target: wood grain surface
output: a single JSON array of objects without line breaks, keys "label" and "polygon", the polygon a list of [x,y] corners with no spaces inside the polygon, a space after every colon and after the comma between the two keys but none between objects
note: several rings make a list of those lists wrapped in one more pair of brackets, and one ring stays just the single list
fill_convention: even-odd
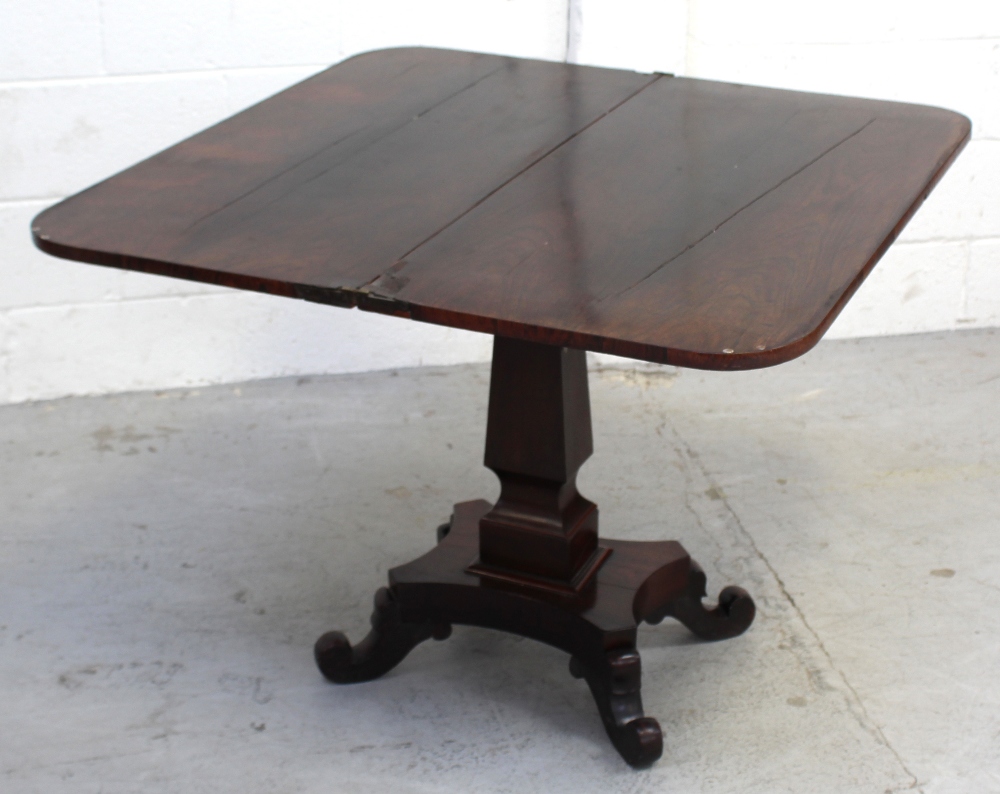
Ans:
[{"label": "wood grain surface", "polygon": [[45,211],[32,222],[36,245],[55,256],[376,311],[516,338],[699,368],[740,369],[780,364],[814,345],[970,137],[967,118],[942,109],[434,49],[407,48],[357,55]]}]

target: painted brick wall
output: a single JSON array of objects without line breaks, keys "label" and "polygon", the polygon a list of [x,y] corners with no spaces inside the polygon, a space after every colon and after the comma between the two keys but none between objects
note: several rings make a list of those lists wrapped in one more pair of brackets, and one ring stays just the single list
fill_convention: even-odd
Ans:
[{"label": "painted brick wall", "polygon": [[351,54],[381,47],[416,43],[560,60],[566,56],[566,0],[402,1],[274,0],[0,0],[0,283],[0,403],[69,395],[202,384],[299,373],[352,371],[489,358],[488,337],[383,317],[57,260],[34,251],[28,235],[29,219],[43,208]]},{"label": "painted brick wall", "polygon": [[277,375],[348,371],[483,359],[489,355],[489,338],[382,317],[56,260],[34,251],[27,234],[29,219],[44,207],[346,56],[377,47],[422,44],[685,74],[733,81],[914,101],[953,107],[973,117],[975,140],[831,332],[845,336],[1000,324],[1000,4],[960,0],[950,3],[946,20],[936,4],[845,2],[827,10],[788,0],[748,3],[717,0],[398,0],[179,0],[169,3],[134,0],[0,0],[0,376],[0,403],[68,395],[203,384]]}]

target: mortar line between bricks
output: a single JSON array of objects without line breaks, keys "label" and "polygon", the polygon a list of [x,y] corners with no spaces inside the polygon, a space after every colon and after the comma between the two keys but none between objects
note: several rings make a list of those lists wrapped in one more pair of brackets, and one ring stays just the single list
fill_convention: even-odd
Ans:
[{"label": "mortar line between bricks", "polygon": [[892,248],[904,247],[916,245],[924,245],[946,243],[963,243],[986,242],[1000,241],[1000,235],[992,234],[994,235],[970,235],[959,237],[932,237],[908,239],[899,239],[893,244]]},{"label": "mortar line between bricks", "polygon": [[887,794],[898,791],[915,791],[922,794],[918,778],[909,768],[899,752],[893,746],[875,721],[870,717],[860,696],[844,672],[837,665],[819,634],[812,626],[788,589],[779,573],[757,544],[753,536],[746,528],[720,485],[715,480],[689,443],[679,432],[673,422],[668,420],[670,429],[689,459],[719,496],[724,507],[749,545],[753,553],[766,567],[784,597],[791,606],[805,628],[812,637],[833,671],[837,674],[850,694],[847,699],[849,710],[862,729],[890,751],[901,769],[912,781],[908,786],[888,790]]},{"label": "mortar line between bricks", "polygon": [[129,297],[114,297],[103,300],[98,300],[66,303],[39,304],[27,306],[16,306],[0,308],[0,316],[9,316],[24,314],[40,313],[50,311],[73,310],[95,308],[104,308],[143,303],[151,303],[161,301],[185,301],[196,298],[229,298],[265,295],[267,293],[261,293],[241,291],[226,287],[212,285],[215,289],[208,291],[173,294]]},{"label": "mortar line between bricks", "polygon": [[108,55],[108,35],[105,12],[105,4],[106,0],[97,0],[98,23],[98,27],[100,46],[100,62],[103,75],[108,73]]},{"label": "mortar line between bricks", "polygon": [[[58,201],[64,198],[66,194],[43,196],[33,196],[4,199],[0,198],[0,209],[14,206],[32,204],[44,204]],[[26,226],[25,228],[26,235],[28,232]]]},{"label": "mortar line between bricks", "polygon": [[120,74],[93,74],[74,76],[30,78],[0,81],[0,90],[23,90],[35,88],[51,88],[149,81],[155,82],[166,81],[176,78],[184,78],[233,75],[238,74],[269,74],[306,69],[322,69],[331,67],[330,62],[314,63],[286,64],[270,66],[248,66],[218,67],[170,71],[143,72]]}]

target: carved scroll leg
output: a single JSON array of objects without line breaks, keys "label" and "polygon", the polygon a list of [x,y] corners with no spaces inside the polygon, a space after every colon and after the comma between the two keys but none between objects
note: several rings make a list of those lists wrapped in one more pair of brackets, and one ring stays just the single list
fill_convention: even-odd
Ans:
[{"label": "carved scroll leg", "polygon": [[755,605],[750,595],[742,588],[731,586],[724,588],[719,595],[717,607],[708,610],[701,602],[706,595],[706,577],[700,566],[692,560],[687,589],[683,594],[665,605],[662,610],[646,618],[647,622],[658,623],[666,616],[672,616],[683,624],[699,638],[707,640],[722,640],[740,635],[749,627],[755,616]]},{"label": "carved scroll leg", "polygon": [[317,665],[324,676],[334,683],[355,683],[378,678],[393,668],[418,644],[432,637],[441,641],[451,635],[451,626],[446,623],[406,623],[401,620],[395,595],[388,588],[379,588],[374,599],[375,609],[371,618],[372,630],[357,646],[353,647],[342,632],[329,632],[320,637],[314,648]]},{"label": "carved scroll leg", "polygon": [[607,652],[602,664],[586,664],[575,656],[570,659],[570,673],[577,678],[585,678],[592,692],[609,737],[617,750],[629,765],[641,768],[653,764],[662,755],[662,732],[656,719],[644,716],[640,694],[641,678],[641,663],[639,653],[633,648],[621,648]]}]

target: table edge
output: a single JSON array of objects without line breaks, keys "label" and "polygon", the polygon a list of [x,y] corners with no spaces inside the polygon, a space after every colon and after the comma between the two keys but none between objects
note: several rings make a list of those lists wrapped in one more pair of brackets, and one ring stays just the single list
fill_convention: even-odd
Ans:
[{"label": "table edge", "polygon": [[[812,331],[788,343],[761,351],[730,354],[672,348],[644,342],[603,336],[570,329],[536,325],[405,302],[371,289],[328,288],[203,268],[196,266],[78,247],[58,242],[43,230],[44,216],[48,211],[79,194],[75,194],[39,212],[31,221],[32,241],[39,250],[58,258],[304,300],[311,302],[391,315],[448,327],[609,354],[657,363],[704,370],[733,371],[763,368],[785,363],[804,354],[817,344],[874,267],[971,139],[971,121],[962,114],[946,108],[897,102],[893,104],[930,109],[953,116],[961,126],[963,135],[952,150],[940,161],[931,178],[856,277],[832,304],[824,317]],[[431,48],[398,47],[384,49],[437,49]],[[372,50],[351,57],[358,57],[383,50]]]}]

